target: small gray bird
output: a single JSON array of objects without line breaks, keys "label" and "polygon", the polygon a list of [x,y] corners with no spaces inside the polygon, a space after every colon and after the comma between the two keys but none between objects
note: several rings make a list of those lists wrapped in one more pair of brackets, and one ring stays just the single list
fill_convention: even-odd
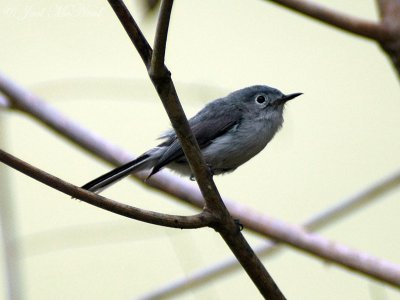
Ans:
[{"label": "small gray bird", "polygon": [[[286,102],[302,94],[298,93],[286,95],[276,89],[266,86],[256,85],[236,91],[224,97],[211,102],[189,120],[189,124],[202,152],[204,158],[212,173],[216,175],[230,172],[249,160],[261,151],[271,140],[283,124],[283,109]],[[151,170],[149,177],[153,175],[165,166],[184,175],[191,176],[191,171],[174,130],[169,130],[160,137],[164,142],[144,153],[136,159],[121,166],[85,184],[82,188],[95,192],[99,192],[132,173],[144,170]]]}]

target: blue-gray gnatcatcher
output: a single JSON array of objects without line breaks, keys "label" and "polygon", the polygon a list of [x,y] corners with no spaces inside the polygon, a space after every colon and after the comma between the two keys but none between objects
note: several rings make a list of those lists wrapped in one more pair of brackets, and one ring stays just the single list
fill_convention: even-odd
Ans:
[{"label": "blue-gray gnatcatcher", "polygon": [[[267,86],[256,85],[236,91],[224,97],[211,102],[189,120],[189,124],[201,150],[203,156],[212,173],[216,175],[232,171],[259,153],[268,143],[280,128],[283,122],[283,109],[286,102],[302,94],[296,93],[285,95],[278,90]],[[184,175],[191,176],[191,171],[174,130],[169,130],[160,137],[165,141],[141,155],[136,159],[121,166],[85,184],[82,188],[95,192],[99,192],[119,180],[133,173],[144,170],[151,170],[149,177],[156,173],[163,167],[168,167]]]}]

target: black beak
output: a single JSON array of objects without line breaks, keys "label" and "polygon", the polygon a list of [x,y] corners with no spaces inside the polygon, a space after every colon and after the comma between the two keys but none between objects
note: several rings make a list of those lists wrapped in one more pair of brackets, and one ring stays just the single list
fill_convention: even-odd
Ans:
[{"label": "black beak", "polygon": [[280,99],[280,102],[284,103],[299,96],[303,94],[304,93],[295,93],[291,94],[285,95]]}]

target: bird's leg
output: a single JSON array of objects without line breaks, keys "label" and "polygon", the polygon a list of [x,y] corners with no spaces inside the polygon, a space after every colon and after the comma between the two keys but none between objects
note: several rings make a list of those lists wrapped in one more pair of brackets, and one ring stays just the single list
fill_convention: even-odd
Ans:
[{"label": "bird's leg", "polygon": [[210,164],[206,164],[208,168],[211,175],[213,176],[217,173],[215,171]]}]

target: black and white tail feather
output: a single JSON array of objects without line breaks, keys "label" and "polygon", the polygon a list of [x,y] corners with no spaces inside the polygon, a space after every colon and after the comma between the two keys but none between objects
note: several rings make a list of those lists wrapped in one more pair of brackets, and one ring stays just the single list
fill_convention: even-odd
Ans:
[{"label": "black and white tail feather", "polygon": [[105,189],[116,183],[125,177],[132,173],[139,172],[146,169],[150,168],[154,158],[148,156],[148,155],[144,154],[136,159],[118,167],[89,182],[82,186],[82,188],[96,193],[100,193]]}]

